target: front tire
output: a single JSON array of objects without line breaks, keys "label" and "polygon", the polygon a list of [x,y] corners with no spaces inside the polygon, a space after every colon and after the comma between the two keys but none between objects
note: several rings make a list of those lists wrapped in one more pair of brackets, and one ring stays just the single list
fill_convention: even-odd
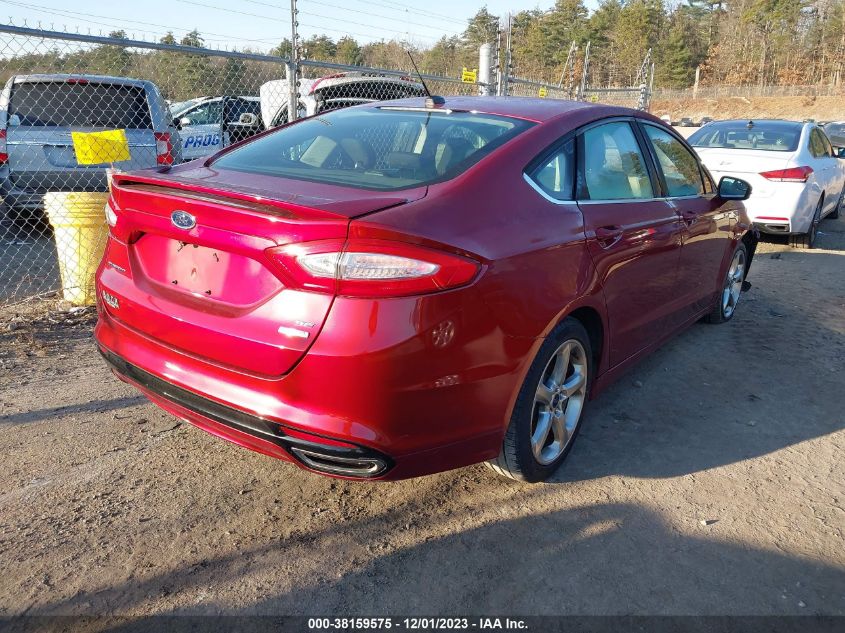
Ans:
[{"label": "front tire", "polygon": [[721,291],[712,310],[705,318],[707,322],[715,324],[726,322],[733,318],[740,298],[749,260],[746,244],[739,242],[735,249],[728,267]]},{"label": "front tire", "polygon": [[588,334],[581,322],[570,317],[557,326],[542,345],[528,372],[517,399],[499,456],[487,463],[493,470],[504,477],[526,482],[537,482],[545,480],[557,470],[570,451],[580,428],[592,378],[593,366],[592,352]]}]

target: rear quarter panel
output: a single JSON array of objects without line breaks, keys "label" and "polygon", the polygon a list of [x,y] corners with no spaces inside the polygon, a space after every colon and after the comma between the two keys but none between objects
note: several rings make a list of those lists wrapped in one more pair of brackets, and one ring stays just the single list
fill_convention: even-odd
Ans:
[{"label": "rear quarter panel", "polygon": [[537,338],[545,336],[569,312],[579,307],[590,306],[604,316],[604,305],[591,259],[586,249],[582,216],[576,204],[557,205],[546,200],[523,179],[524,168],[543,150],[572,129],[596,119],[617,114],[612,108],[584,108],[537,125],[506,144],[454,180],[433,185],[424,199],[351,222],[350,231],[365,234],[390,228],[415,237],[422,243],[444,244],[482,260],[486,266],[476,288],[484,310],[490,311],[503,331],[509,336]]}]

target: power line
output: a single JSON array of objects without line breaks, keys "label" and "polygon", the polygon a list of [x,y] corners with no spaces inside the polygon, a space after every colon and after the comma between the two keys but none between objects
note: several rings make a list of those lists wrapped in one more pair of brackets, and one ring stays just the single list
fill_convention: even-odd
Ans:
[{"label": "power line", "polygon": [[[388,16],[364,10],[350,8],[333,4],[319,0],[307,0],[307,4],[314,4],[363,15],[382,18],[386,20],[394,21],[398,19],[394,16]],[[419,22],[413,22],[414,26],[442,31],[444,31],[444,27],[436,25],[417,23]],[[448,20],[453,23],[454,23],[454,20]],[[251,2],[256,0],[247,0]]]},{"label": "power line", "polygon": [[[63,9],[57,9],[40,5],[16,2],[9,0],[0,0],[2,3],[28,9],[41,11],[62,17],[72,17],[81,16],[87,18],[98,18],[108,20],[112,23],[88,21],[99,26],[111,28],[122,26],[125,22],[168,29],[168,33],[172,33],[172,26],[129,19],[118,18]],[[278,38],[268,39],[259,39],[245,38],[216,33],[208,32],[206,34],[226,38],[217,40],[203,37],[209,41],[224,41],[237,40],[256,43],[275,43]],[[140,32],[164,37],[167,33],[138,29]]]}]

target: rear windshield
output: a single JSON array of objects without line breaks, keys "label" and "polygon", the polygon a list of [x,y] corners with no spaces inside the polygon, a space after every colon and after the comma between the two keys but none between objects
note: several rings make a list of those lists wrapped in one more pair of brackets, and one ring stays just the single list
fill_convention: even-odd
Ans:
[{"label": "rear windshield", "polygon": [[20,124],[27,126],[64,126],[141,129],[152,129],[151,116],[144,89],[136,86],[88,82],[34,82],[13,84],[8,114],[20,116]]},{"label": "rear windshield", "polygon": [[790,152],[797,150],[802,128],[802,124],[783,121],[761,122],[754,122],[750,126],[748,121],[728,121],[711,123],[697,131],[688,138],[688,142],[694,147],[707,148],[738,149],[749,149]]},{"label": "rear windshield", "polygon": [[463,172],[482,158],[533,124],[525,121],[497,116],[464,112],[390,110],[370,108],[354,108],[334,111],[307,119],[255,140],[220,157],[213,165],[224,169],[368,189],[387,191],[413,187],[451,179]]}]

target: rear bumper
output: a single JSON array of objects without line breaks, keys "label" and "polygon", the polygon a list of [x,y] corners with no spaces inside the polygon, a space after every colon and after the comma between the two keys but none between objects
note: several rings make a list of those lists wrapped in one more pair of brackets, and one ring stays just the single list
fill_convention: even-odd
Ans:
[{"label": "rear bumper", "polygon": [[[308,438],[282,425],[219,403],[162,380],[126,361],[100,346],[99,350],[104,359],[118,377],[139,389],[160,406],[214,434],[257,451],[297,463],[302,466],[330,474],[360,478],[375,478],[386,474],[394,465],[391,458],[374,450],[349,444],[327,443],[331,439],[314,436]],[[268,443],[282,450],[266,451]]]},{"label": "rear bumper", "polygon": [[[303,468],[336,477],[390,480],[430,474],[483,461],[497,456],[517,389],[540,340],[505,337],[481,307],[467,315],[468,307],[482,305],[468,289],[470,295],[459,300],[444,293],[425,298],[393,299],[380,305],[382,313],[378,319],[372,302],[336,299],[323,330],[307,354],[285,375],[272,378],[241,373],[172,349],[113,318],[101,304],[95,334],[98,345],[119,377],[136,387],[163,409],[217,436],[263,454],[295,463]],[[441,350],[433,340],[432,331],[447,315],[455,324],[456,347]],[[326,468],[327,458],[335,468],[344,463],[330,458],[353,459],[353,467],[372,468],[366,472],[343,472]],[[451,314],[443,309],[451,304]]]}]

